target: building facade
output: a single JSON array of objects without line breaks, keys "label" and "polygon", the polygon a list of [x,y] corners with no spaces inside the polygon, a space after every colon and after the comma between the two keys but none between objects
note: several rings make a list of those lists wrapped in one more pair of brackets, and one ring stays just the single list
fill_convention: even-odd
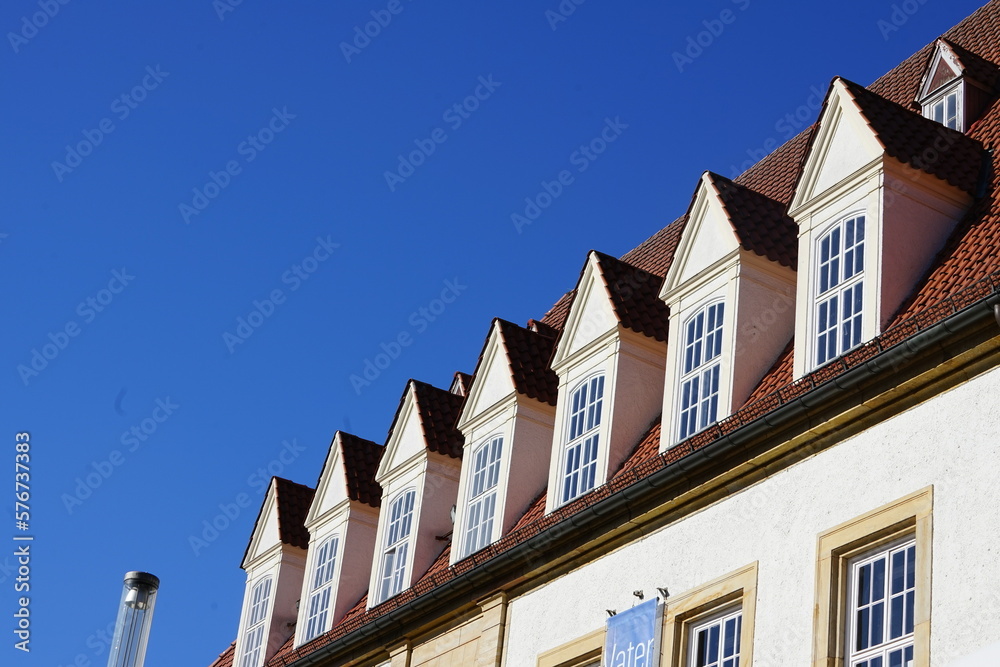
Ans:
[{"label": "building facade", "polygon": [[869,86],[834,78],[815,124],[734,180],[707,171],[696,183],[688,212],[621,258],[588,252],[576,285],[543,318],[521,325],[494,319],[472,376],[458,373],[449,389],[408,381],[385,445],[338,432],[314,489],[273,479],[243,561],[248,581],[236,639],[212,667],[420,667],[743,666],[904,667],[1000,665],[1000,483],[1000,209],[994,148],[1000,141],[1000,0],[994,0]]}]

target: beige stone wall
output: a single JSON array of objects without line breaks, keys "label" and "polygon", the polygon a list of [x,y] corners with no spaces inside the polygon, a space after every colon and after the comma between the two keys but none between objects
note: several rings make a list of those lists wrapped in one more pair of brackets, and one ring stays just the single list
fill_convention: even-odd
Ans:
[{"label": "beige stone wall", "polygon": [[479,646],[483,622],[482,617],[478,617],[414,647],[411,654],[410,667],[446,667],[471,666],[476,664],[476,656]]},{"label": "beige stone wall", "polygon": [[422,636],[396,644],[388,649],[391,667],[500,667],[506,619],[507,596],[501,593],[477,602],[478,611],[445,627],[440,627]]}]

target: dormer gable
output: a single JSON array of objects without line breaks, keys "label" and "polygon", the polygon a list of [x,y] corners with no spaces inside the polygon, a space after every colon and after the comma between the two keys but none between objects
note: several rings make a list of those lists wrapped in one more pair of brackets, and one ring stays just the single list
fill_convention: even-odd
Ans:
[{"label": "dormer gable", "polygon": [[342,431],[337,431],[332,441],[316,487],[316,492],[305,520],[306,527],[315,525],[328,516],[330,512],[342,506],[345,501],[357,502],[377,509],[381,501],[381,488],[375,480],[375,475],[384,450],[383,446],[376,443]]},{"label": "dormer gable", "polygon": [[798,378],[879,334],[917,282],[977,194],[987,158],[980,143],[844,79],[836,78],[832,83],[806,153],[804,165],[789,211],[799,230],[800,278],[797,283],[794,376]]},{"label": "dormer gable", "polygon": [[547,494],[547,511],[551,511],[603,483],[612,470],[616,469],[659,411],[661,396],[655,388],[662,387],[669,316],[666,305],[657,297],[662,277],[596,251],[590,251],[581,273],[550,365],[560,379]]},{"label": "dormer gable", "polygon": [[278,477],[273,477],[255,524],[241,567],[248,573],[239,633],[236,645],[236,664],[240,667],[261,667],[291,635],[290,629],[296,621],[296,606],[301,592],[309,537],[303,521],[314,496],[313,489]]},{"label": "dormer gable", "polygon": [[300,645],[326,632],[337,623],[367,590],[375,544],[382,490],[375,480],[375,473],[384,450],[383,446],[339,430],[334,436],[318,481],[315,494],[304,521],[310,535],[310,543],[298,614],[295,646]]},{"label": "dormer gable", "polygon": [[792,336],[797,257],[797,231],[783,204],[715,173],[705,172],[696,187],[676,254],[659,294],[669,308],[670,318],[667,364],[663,397],[661,449],[665,449],[727,416],[742,404]]},{"label": "dormer gable", "polygon": [[667,311],[656,295],[662,278],[598,251],[590,251],[578,282],[562,333],[557,344],[552,363],[554,370],[564,366],[575,357],[588,354],[593,346],[617,331],[628,330],[662,342],[666,342]]},{"label": "dormer gable", "polygon": [[966,131],[995,97],[1000,67],[947,39],[939,38],[934,44],[929,62],[921,81],[915,101],[925,117],[957,131]]},{"label": "dormer gable", "polygon": [[442,542],[436,539],[452,532],[451,509],[456,502],[463,447],[462,435],[455,427],[464,401],[463,397],[415,380],[410,380],[405,389],[391,427],[383,456],[376,473],[376,480],[383,489],[378,527],[376,552],[370,580],[368,606],[373,607],[407,588],[426,571],[442,551]]},{"label": "dormer gable", "polygon": [[535,331],[501,319],[493,319],[475,371],[475,381],[458,423],[465,442],[451,557],[452,564],[500,538],[516,521],[530,502],[545,489],[558,391],[558,378],[548,365],[556,342],[551,328],[535,324]]},{"label": "dormer gable", "polygon": [[449,389],[450,393],[464,397],[468,396],[472,386],[473,379],[472,375],[460,372],[456,372],[453,377],[452,383]]},{"label": "dormer gable", "polygon": [[481,414],[492,406],[515,393],[555,406],[558,390],[558,380],[549,363],[555,344],[555,338],[547,333],[552,330],[545,327],[546,334],[538,333],[501,319],[494,318],[474,373],[477,380],[469,394],[458,424],[460,431],[473,417]]},{"label": "dormer gable", "polygon": [[683,285],[691,285],[691,281],[705,275],[742,249],[794,270],[797,263],[796,229],[783,204],[713,172],[704,172],[696,188],[687,217],[689,222],[682,233],[674,259],[666,275],[659,295],[662,299]]},{"label": "dormer gable", "polygon": [[836,77],[831,84],[806,156],[793,199],[789,205],[789,214],[797,220],[799,211],[805,204],[825,195],[837,195],[829,191],[835,186],[847,186],[866,177],[864,171],[891,157],[902,170],[916,170],[935,177],[952,187],[972,196],[978,189],[983,168],[982,146],[978,142],[942,126],[843,78]]}]

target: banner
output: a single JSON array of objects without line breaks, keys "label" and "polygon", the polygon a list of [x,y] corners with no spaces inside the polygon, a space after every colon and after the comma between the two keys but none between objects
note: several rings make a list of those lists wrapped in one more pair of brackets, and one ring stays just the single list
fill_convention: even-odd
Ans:
[{"label": "banner", "polygon": [[653,599],[610,617],[607,621],[605,645],[603,655],[602,667],[659,667],[660,631],[662,624],[662,608],[658,600]]}]

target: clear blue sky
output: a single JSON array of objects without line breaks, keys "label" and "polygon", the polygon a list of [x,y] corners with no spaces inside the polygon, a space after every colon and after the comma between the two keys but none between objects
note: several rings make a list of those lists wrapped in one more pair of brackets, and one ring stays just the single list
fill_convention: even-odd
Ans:
[{"label": "clear blue sky", "polygon": [[[331,436],[339,428],[382,443],[407,377],[446,387],[455,370],[472,371],[492,316],[520,322],[539,316],[575,282],[588,249],[621,255],[685,211],[699,174],[707,168],[729,176],[816,117],[816,96],[836,74],[867,84],[977,8],[967,0],[911,0],[894,11],[892,2],[778,3],[744,0],[681,3],[587,1],[557,22],[559,2],[443,3],[416,0],[321,3],[212,0],[158,2],[10,0],[0,10],[3,96],[0,256],[6,284],[0,375],[5,492],[0,555],[0,663],[44,666],[105,665],[108,651],[97,633],[113,622],[123,573],[146,569],[163,579],[147,666],[206,665],[235,637],[244,581],[239,565],[262,497],[261,468],[314,486]],[[13,650],[14,550],[14,436],[31,433],[31,654]],[[573,178],[531,224],[516,227],[511,218],[564,170]],[[195,546],[190,541],[243,493],[252,500],[224,530]],[[375,12],[388,25],[345,51]],[[576,152],[603,133],[614,139],[600,155]],[[408,343],[395,358],[375,357],[401,335]],[[361,385],[367,360],[383,365]],[[420,149],[411,168],[398,159]],[[703,47],[679,58],[699,36]]]}]

